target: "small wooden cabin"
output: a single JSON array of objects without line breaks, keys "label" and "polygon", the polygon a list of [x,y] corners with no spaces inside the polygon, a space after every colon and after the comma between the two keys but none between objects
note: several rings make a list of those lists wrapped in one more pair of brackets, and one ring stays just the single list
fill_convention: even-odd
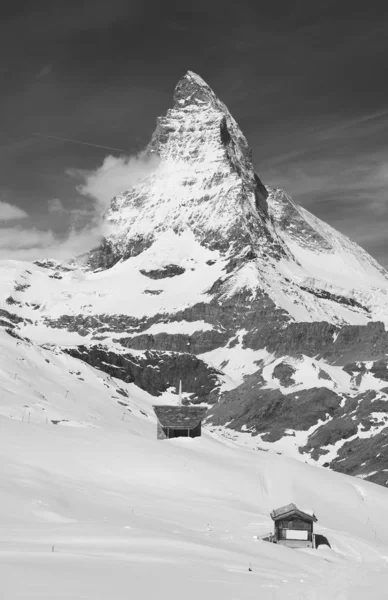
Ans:
[{"label": "small wooden cabin", "polygon": [[193,438],[201,436],[201,429],[202,421],[207,411],[207,407],[193,406],[159,405],[161,406],[153,406],[157,419],[157,439],[169,439],[179,437],[189,437]]},{"label": "small wooden cabin", "polygon": [[273,542],[295,548],[304,547],[315,547],[313,528],[313,523],[317,521],[316,515],[304,512],[297,508],[295,504],[292,503],[272,511],[271,516],[274,522],[275,529],[274,530]]}]

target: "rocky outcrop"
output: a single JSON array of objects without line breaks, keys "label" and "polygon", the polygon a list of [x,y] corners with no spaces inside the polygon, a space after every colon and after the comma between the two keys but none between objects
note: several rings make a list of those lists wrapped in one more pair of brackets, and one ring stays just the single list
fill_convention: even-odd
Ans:
[{"label": "rocky outcrop", "polygon": [[5,328],[14,327],[24,321],[24,319],[23,318],[4,309],[0,309],[0,326],[7,327]]},{"label": "rocky outcrop", "polygon": [[282,387],[287,387],[295,385],[295,380],[293,376],[295,375],[295,368],[290,365],[286,362],[281,362],[276,365],[273,370],[273,377],[277,379]]},{"label": "rocky outcrop", "polygon": [[317,323],[289,323],[286,327],[276,329],[270,339],[264,341],[260,330],[249,331],[244,338],[244,343],[249,347],[264,347],[280,356],[302,354],[309,356],[318,356],[332,363],[344,365],[355,359],[362,361],[378,360],[388,354],[388,333],[385,329],[384,324],[380,322],[369,323],[365,325],[345,325],[340,328],[329,323],[319,322]]},{"label": "rocky outcrop", "polygon": [[193,355],[187,353],[157,352],[146,352],[142,355],[129,353],[116,353],[100,344],[92,346],[79,346],[75,348],[68,348],[64,350],[68,354],[83,361],[92,366],[128,383],[134,383],[139,387],[154,396],[158,396],[170,388],[178,390],[180,381],[186,394],[190,394],[190,402],[194,404],[208,400],[211,395],[216,402],[220,385],[219,377],[221,373]]},{"label": "rocky outcrop", "polygon": [[171,264],[167,265],[160,269],[147,270],[141,269],[140,271],[143,275],[152,279],[157,279],[155,280],[174,277],[183,274],[186,270],[178,265]]},{"label": "rocky outcrop", "polygon": [[141,335],[117,339],[113,339],[114,342],[118,342],[127,348],[139,350],[157,350],[177,352],[188,352],[194,354],[202,354],[224,345],[228,342],[229,336],[227,332],[213,331],[198,331],[191,335],[161,333],[153,335]]},{"label": "rocky outcrop", "polygon": [[360,477],[369,481],[388,487],[388,472],[387,468],[388,460],[388,423],[384,430],[377,434],[368,438],[356,438],[344,443],[337,456],[334,460],[327,464],[332,469],[345,474]]},{"label": "rocky outcrop", "polygon": [[279,389],[266,389],[262,387],[263,381],[260,375],[255,374],[247,377],[244,383],[236,389],[223,395],[220,402],[209,412],[208,422],[215,426],[228,424],[229,428],[237,430],[247,430],[253,435],[263,434],[262,441],[274,442],[285,436],[288,430],[297,430],[306,431],[312,427],[318,422],[326,420],[327,415],[334,416],[341,411],[341,397],[334,392],[324,388],[315,388],[285,395]]},{"label": "rocky outcrop", "polygon": [[366,312],[366,313],[370,313],[369,309],[353,298],[333,293],[324,289],[310,288],[307,286],[301,285],[300,288],[305,291],[319,298],[327,299],[343,305],[352,307],[356,307]]},{"label": "rocky outcrop", "polygon": [[[232,391],[222,394],[219,403],[210,411],[207,421],[213,426],[224,426],[237,431],[248,431],[253,436],[260,436],[258,448],[262,442],[276,442],[298,432],[306,432],[307,442],[299,447],[300,457],[347,474],[358,476],[383,485],[388,485],[388,389],[349,394],[339,393],[324,387],[282,393],[279,389],[267,389],[261,368],[257,373],[247,377],[242,385]],[[285,361],[274,367],[273,374],[285,388],[294,384],[292,368]],[[358,371],[379,373],[383,370],[383,361],[376,361],[376,368],[369,366],[369,371],[361,362],[357,364]],[[354,373],[354,366],[348,365],[343,371]],[[385,362],[385,372],[388,365],[388,358]]]}]

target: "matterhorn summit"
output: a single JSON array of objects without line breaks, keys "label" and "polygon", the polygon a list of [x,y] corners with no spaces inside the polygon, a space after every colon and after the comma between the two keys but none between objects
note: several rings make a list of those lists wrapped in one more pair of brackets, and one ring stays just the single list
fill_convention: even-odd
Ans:
[{"label": "matterhorn summit", "polygon": [[261,237],[268,237],[268,249],[276,244],[268,229],[266,197],[268,193],[254,172],[250,150],[247,141],[229,111],[200,77],[189,71],[180,81],[175,90],[173,108],[157,121],[157,126],[147,150],[149,155],[158,157],[159,162],[154,172],[128,192],[114,199],[106,217],[114,232],[108,240],[112,253],[111,261],[133,256],[151,245],[161,232],[171,230],[178,235],[192,230],[199,242],[209,248],[229,251],[232,241],[242,248],[250,244],[249,221],[259,229]]},{"label": "matterhorn summit", "polygon": [[283,189],[265,186],[256,172],[247,139],[225,105],[202,78],[189,70],[175,87],[172,106],[161,118],[143,155],[152,167],[148,175],[113,199],[104,217],[110,232],[101,245],[89,253],[83,266],[46,261],[32,263],[1,262],[0,324],[15,335],[28,338],[34,344],[48,344],[160,399],[176,400],[181,381],[186,403],[208,403],[207,427],[240,443],[282,452],[311,463],[329,467],[387,485],[385,430],[387,424],[388,374],[388,273],[370,256],[356,244],[297,204]]},{"label": "matterhorn summit", "polygon": [[[376,313],[382,318],[387,294],[371,292],[371,287],[388,291],[388,275],[365,251],[293,202],[283,190],[266,188],[254,170],[251,151],[244,135],[226,107],[201,77],[189,70],[175,87],[173,108],[157,120],[157,126],[146,153],[159,159],[155,170],[130,190],[115,198],[106,214],[112,233],[105,241],[101,250],[92,253],[90,263],[93,268],[110,267],[118,261],[139,255],[156,242],[162,233],[170,232],[171,245],[178,248],[182,236],[192,234],[201,246],[220,253],[229,266],[219,284],[220,289],[237,291],[248,288],[265,292],[278,307],[285,310],[296,320],[328,320],[334,323],[367,323]],[[174,260],[180,262],[178,251]]]}]

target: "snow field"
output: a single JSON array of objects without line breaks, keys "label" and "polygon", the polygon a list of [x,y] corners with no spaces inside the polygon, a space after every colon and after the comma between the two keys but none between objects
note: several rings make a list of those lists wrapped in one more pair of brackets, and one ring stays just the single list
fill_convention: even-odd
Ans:
[{"label": "snow field", "polygon": [[[156,441],[156,425],[151,406],[155,399],[133,386],[123,384],[58,351],[35,348],[2,333],[0,383],[1,410],[0,423],[0,534],[0,589],[7,600],[83,599],[166,598],[197,598],[199,594],[219,600],[261,598],[270,600],[284,598],[317,600],[356,598],[383,598],[388,584],[388,489],[269,453],[243,448],[206,429],[202,438]],[[269,510],[289,502],[314,511],[318,518],[315,531],[327,536],[333,548],[295,551],[256,539],[272,529]],[[54,425],[50,421],[53,416],[91,425],[86,427]],[[50,418],[49,422],[36,418],[38,395]],[[33,407],[30,420],[22,418],[25,403]],[[118,387],[128,393],[128,398],[117,392]],[[128,404],[129,411],[112,396]]]}]

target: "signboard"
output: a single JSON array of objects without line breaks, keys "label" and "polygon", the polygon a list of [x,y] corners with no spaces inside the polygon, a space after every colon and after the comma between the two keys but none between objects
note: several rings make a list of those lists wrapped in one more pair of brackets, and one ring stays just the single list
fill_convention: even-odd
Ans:
[{"label": "signboard", "polygon": [[306,530],[302,530],[286,529],[285,532],[285,538],[288,540],[308,540],[308,531]]}]

